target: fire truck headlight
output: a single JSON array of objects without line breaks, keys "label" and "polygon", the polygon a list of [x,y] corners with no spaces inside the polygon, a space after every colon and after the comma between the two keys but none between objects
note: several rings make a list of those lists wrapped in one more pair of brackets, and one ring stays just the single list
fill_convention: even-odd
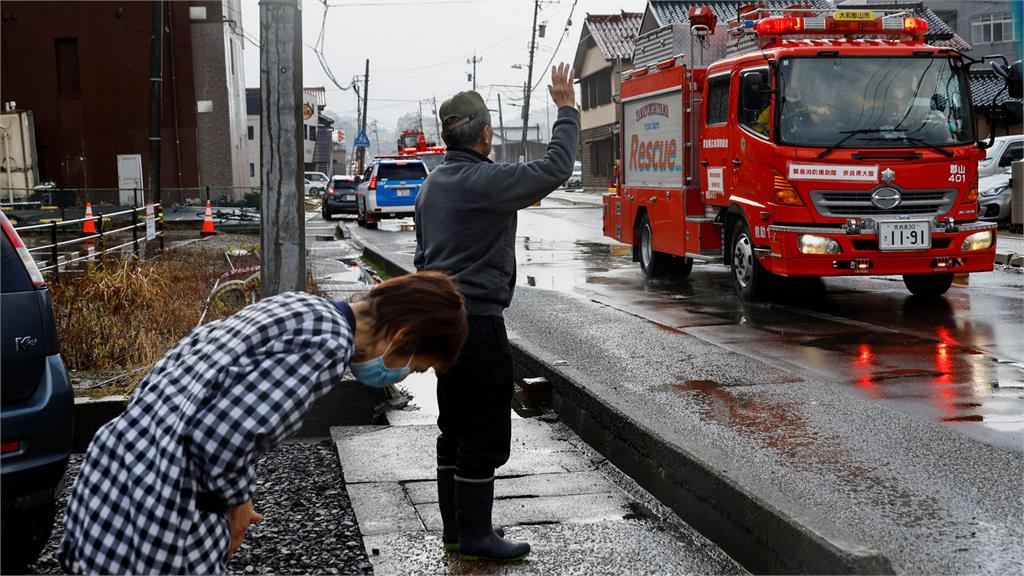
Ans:
[{"label": "fire truck headlight", "polygon": [[977,232],[967,236],[961,246],[961,250],[965,251],[984,250],[990,248],[993,243],[993,234],[991,230],[984,230],[986,231]]},{"label": "fire truck headlight", "polygon": [[841,246],[835,239],[809,234],[800,234],[797,239],[800,252],[804,254],[837,254],[841,253]]}]

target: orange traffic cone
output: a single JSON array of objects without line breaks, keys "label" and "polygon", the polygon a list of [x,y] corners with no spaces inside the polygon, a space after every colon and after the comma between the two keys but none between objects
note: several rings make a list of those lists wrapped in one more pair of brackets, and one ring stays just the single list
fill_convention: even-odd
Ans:
[{"label": "orange traffic cone", "polygon": [[90,202],[87,202],[86,207],[82,230],[82,235],[87,235],[96,234],[97,230],[95,222],[93,219],[93,213]]},{"label": "orange traffic cone", "polygon": [[204,216],[204,220],[201,231],[201,237],[216,235],[210,201],[208,199]]}]

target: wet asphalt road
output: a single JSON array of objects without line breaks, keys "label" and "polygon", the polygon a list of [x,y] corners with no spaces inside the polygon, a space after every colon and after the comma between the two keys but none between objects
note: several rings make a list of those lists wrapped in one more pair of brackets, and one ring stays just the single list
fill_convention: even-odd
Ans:
[{"label": "wet asphalt road", "polygon": [[[955,288],[939,302],[921,303],[909,297],[899,279],[860,278],[788,283],[773,302],[743,304],[733,295],[727,267],[697,265],[689,281],[646,287],[627,251],[600,236],[600,210],[545,201],[544,206],[520,213],[518,284],[540,288],[519,290],[507,317],[511,330],[554,357],[567,359],[588,385],[629,416],[655,428],[670,441],[717,464],[750,490],[791,514],[834,524],[885,553],[899,573],[1019,573],[1024,566],[1021,481],[1024,471],[1024,275],[1002,271],[971,276],[969,288]],[[368,231],[351,226],[355,234],[409,264],[415,247],[412,232]]]}]

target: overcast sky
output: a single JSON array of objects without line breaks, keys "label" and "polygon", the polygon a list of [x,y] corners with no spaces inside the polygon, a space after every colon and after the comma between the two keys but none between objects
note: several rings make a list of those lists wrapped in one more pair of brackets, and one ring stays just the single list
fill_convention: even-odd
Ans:
[{"label": "overcast sky", "polygon": [[[473,67],[465,61],[476,53],[481,60],[477,65],[477,87],[493,109],[497,107],[497,94],[501,91],[506,125],[519,124],[519,109],[510,106],[522,100],[522,86],[526,79],[533,6],[533,0],[328,0],[324,54],[331,70],[341,85],[347,86],[354,76],[363,74],[365,58],[370,58],[369,119],[377,119],[381,126],[393,127],[401,115],[416,112],[418,100],[436,96],[438,104],[456,91],[472,88],[466,77]],[[537,85],[548,61],[572,63],[585,14],[611,14],[623,10],[641,12],[647,2],[640,0],[576,0],[558,0],[542,2],[537,24],[547,22],[546,38],[538,39],[533,85]],[[356,114],[355,94],[336,88],[321,68],[314,50],[324,16],[324,4],[319,0],[303,0],[303,74],[305,86],[324,86],[327,90],[328,108],[343,116]],[[257,0],[243,0],[242,22],[248,41],[244,52],[246,86],[259,86],[259,6]],[[545,81],[532,95],[531,110],[543,110],[549,100]],[[424,116],[430,116],[430,104],[424,102]],[[572,25],[562,38],[571,11]],[[547,118],[531,119],[531,125],[545,122]],[[521,63],[521,70],[511,68]]]}]

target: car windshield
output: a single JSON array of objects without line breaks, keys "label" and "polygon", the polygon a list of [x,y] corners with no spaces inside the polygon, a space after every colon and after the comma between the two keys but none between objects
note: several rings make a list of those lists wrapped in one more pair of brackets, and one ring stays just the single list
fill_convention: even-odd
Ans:
[{"label": "car windshield", "polygon": [[941,146],[970,143],[973,138],[973,127],[966,99],[967,92],[965,75],[958,61],[948,58],[896,57],[827,57],[797,58],[784,58],[780,64],[780,92],[778,118],[778,138],[781,143],[804,146],[831,147],[842,141],[839,147],[896,147]]},{"label": "car windshield", "polygon": [[392,164],[383,164],[379,167],[378,178],[381,180],[421,180],[426,177],[426,170],[424,164],[420,162],[414,163]]},{"label": "car windshield", "polygon": [[418,155],[418,158],[424,162],[428,171],[432,171],[443,163],[444,158],[444,154],[424,154],[422,155]]}]

